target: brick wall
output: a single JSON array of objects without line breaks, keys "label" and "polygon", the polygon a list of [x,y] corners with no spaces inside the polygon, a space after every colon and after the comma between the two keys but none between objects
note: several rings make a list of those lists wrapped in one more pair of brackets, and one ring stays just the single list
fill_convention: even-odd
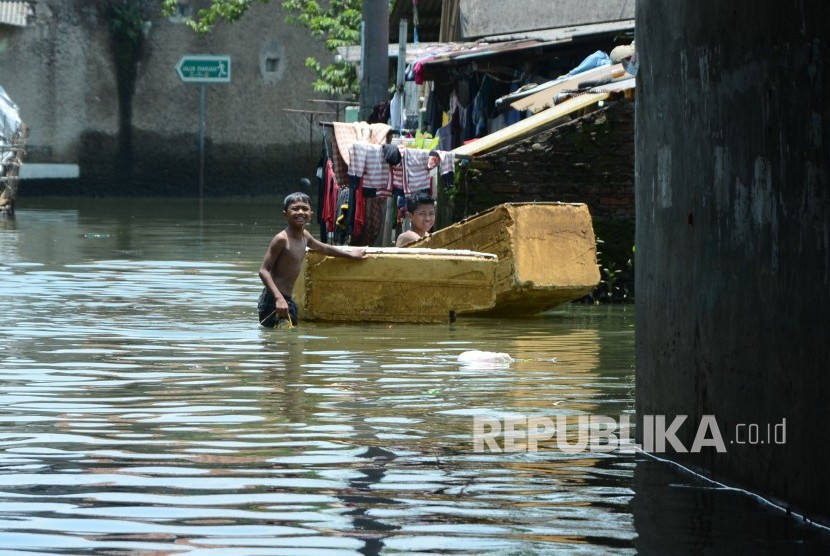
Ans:
[{"label": "brick wall", "polygon": [[588,205],[593,218],[603,220],[634,220],[634,104],[633,100],[622,99],[606,103],[605,106],[586,115],[578,117],[496,151],[475,158],[459,177],[459,189],[454,198],[452,219],[457,220],[500,203],[540,201],[584,202]]}]

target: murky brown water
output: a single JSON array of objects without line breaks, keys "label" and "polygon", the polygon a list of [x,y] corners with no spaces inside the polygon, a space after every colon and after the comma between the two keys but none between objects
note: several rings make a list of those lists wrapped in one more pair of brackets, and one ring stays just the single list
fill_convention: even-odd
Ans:
[{"label": "murky brown water", "polygon": [[[475,417],[630,415],[633,407],[633,308],[569,306],[540,318],[524,320],[462,319],[453,325],[348,325],[304,323],[293,331],[260,329],[256,323],[257,267],[272,234],[281,225],[275,201],[207,201],[201,214],[195,201],[22,199],[14,219],[0,220],[0,298],[4,299],[0,357],[0,550],[4,554],[121,554],[258,555],[435,554],[666,553],[735,546],[823,547],[827,539],[743,498],[702,490],[690,478],[624,453],[565,453],[549,446],[536,452],[475,452],[472,435]],[[516,360],[508,365],[460,365],[456,357],[466,350],[506,351]],[[718,527],[700,528],[702,516],[732,516],[749,511],[751,525],[734,532]],[[667,500],[679,501],[665,513],[654,510]]]}]

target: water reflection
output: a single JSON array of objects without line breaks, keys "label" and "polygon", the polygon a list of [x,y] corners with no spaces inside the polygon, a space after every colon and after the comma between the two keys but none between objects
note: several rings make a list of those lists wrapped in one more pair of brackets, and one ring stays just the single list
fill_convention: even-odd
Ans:
[{"label": "water reflection", "polygon": [[[633,312],[622,308],[567,307],[547,317],[527,320],[461,320],[452,326],[304,324],[291,332],[256,327],[256,268],[274,226],[272,207],[251,201],[205,206],[204,221],[170,203],[132,202],[125,206],[87,201],[79,212],[59,204],[33,211],[21,203],[14,226],[0,228],[0,293],[7,303],[0,345],[0,542],[4,555],[26,550],[44,554],[460,554],[631,553],[647,545],[654,517],[640,511],[667,488],[642,483],[647,502],[631,507],[636,466],[632,456],[614,453],[564,453],[547,446],[535,453],[474,452],[471,425],[475,415],[622,414],[633,407]],[[500,369],[460,365],[456,356],[471,349],[508,352],[517,361]]]}]

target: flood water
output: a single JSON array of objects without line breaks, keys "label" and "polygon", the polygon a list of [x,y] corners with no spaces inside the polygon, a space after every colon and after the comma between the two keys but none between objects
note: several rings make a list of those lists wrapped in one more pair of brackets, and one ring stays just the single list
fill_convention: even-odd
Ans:
[{"label": "flood water", "polygon": [[[283,225],[276,200],[205,201],[137,199],[117,200],[23,199],[14,218],[0,219],[0,298],[4,303],[0,346],[0,552],[4,554],[283,555],[820,553],[830,551],[828,536],[734,491],[715,488],[673,468],[626,452],[566,452],[544,443],[535,451],[476,450],[473,438],[475,420],[588,415],[634,416],[634,307],[570,305],[532,320],[462,319],[451,325],[345,324],[302,323],[294,330],[264,330],[257,325],[258,265],[271,236]],[[506,352],[515,359],[511,364],[459,364],[458,354],[471,350]]]}]

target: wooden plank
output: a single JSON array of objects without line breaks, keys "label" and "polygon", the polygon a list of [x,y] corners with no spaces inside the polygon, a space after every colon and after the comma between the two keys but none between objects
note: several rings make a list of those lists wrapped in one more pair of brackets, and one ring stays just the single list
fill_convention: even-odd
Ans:
[{"label": "wooden plank", "polygon": [[472,156],[497,147],[506,142],[517,139],[530,134],[539,128],[573,112],[587,107],[609,98],[610,93],[587,93],[567,100],[556,106],[533,115],[512,125],[490,134],[470,143],[458,147],[452,151],[455,155],[466,156]]},{"label": "wooden plank", "polygon": [[553,106],[553,97],[563,91],[570,90],[576,90],[579,84],[585,81],[594,81],[609,78],[621,77],[626,73],[621,63],[614,65],[604,66],[583,72],[545,88],[538,92],[517,100],[510,103],[510,107],[520,111],[529,110],[536,113],[549,107]]}]

